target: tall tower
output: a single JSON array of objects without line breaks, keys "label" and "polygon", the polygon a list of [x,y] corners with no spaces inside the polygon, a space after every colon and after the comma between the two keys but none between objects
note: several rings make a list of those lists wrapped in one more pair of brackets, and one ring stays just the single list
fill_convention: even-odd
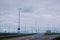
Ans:
[{"label": "tall tower", "polygon": [[19,15],[18,13],[18,33],[20,33],[20,12],[21,8],[19,8],[18,11]]}]

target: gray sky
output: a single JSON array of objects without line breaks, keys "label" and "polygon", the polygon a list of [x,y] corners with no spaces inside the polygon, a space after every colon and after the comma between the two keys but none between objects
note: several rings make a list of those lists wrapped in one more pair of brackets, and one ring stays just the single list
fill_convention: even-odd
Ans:
[{"label": "gray sky", "polygon": [[[9,30],[7,29],[9,26],[10,25],[11,30],[16,31],[17,30],[17,25],[18,25],[18,8],[21,8],[21,16],[20,15],[21,27],[22,29],[21,30],[24,29],[25,26],[27,27],[27,31],[28,29],[31,30],[31,27],[33,27],[33,30],[35,30],[34,28],[36,28],[35,23],[36,23],[37,27],[39,27],[39,29],[41,32],[44,32],[47,29],[47,24],[49,24],[49,29],[53,30],[52,29],[55,30],[55,29],[59,31],[59,28],[60,28],[60,0],[0,0],[0,27],[3,28],[3,32],[5,30],[6,27],[6,30]],[[41,29],[40,29],[41,28]],[[14,30],[13,29],[14,29]],[[16,29],[16,30],[15,29]],[[34,32],[35,32],[35,31]]]}]

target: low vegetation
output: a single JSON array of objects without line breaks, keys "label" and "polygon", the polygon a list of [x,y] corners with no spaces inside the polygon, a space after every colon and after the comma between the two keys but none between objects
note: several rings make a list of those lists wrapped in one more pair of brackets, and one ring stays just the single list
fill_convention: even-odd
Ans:
[{"label": "low vegetation", "polygon": [[31,34],[33,33],[29,34],[18,33],[20,34],[16,33],[0,33],[0,39],[11,38],[16,37],[20,37],[25,36],[34,35],[36,33]]},{"label": "low vegetation", "polygon": [[45,33],[45,35],[60,35],[60,33]]},{"label": "low vegetation", "polygon": [[57,37],[52,40],[60,40],[60,37]]}]

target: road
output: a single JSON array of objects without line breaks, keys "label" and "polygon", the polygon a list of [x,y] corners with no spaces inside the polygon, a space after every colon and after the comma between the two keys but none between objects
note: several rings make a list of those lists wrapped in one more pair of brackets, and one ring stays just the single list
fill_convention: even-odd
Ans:
[{"label": "road", "polygon": [[37,35],[33,35],[21,37],[12,38],[6,39],[2,39],[5,40],[52,40],[52,39],[57,37],[60,36],[60,35],[47,35],[35,34]]}]

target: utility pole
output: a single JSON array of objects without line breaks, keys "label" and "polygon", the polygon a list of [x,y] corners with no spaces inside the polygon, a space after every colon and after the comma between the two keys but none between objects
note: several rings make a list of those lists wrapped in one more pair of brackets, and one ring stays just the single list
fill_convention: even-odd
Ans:
[{"label": "utility pole", "polygon": [[26,32],[26,24],[25,26],[25,34]]},{"label": "utility pole", "polygon": [[35,29],[37,34],[37,20],[35,18],[35,26],[36,28]]},{"label": "utility pole", "polygon": [[47,27],[49,31],[49,24],[47,24]]},{"label": "utility pole", "polygon": [[10,24],[8,24],[8,31],[9,29],[8,33],[10,33]]},{"label": "utility pole", "polygon": [[51,30],[49,28],[49,24],[47,24],[48,30],[46,30],[46,33],[51,33]]},{"label": "utility pole", "polygon": [[19,8],[18,11],[19,15],[18,13],[18,33],[20,33],[20,12],[21,8]]}]

